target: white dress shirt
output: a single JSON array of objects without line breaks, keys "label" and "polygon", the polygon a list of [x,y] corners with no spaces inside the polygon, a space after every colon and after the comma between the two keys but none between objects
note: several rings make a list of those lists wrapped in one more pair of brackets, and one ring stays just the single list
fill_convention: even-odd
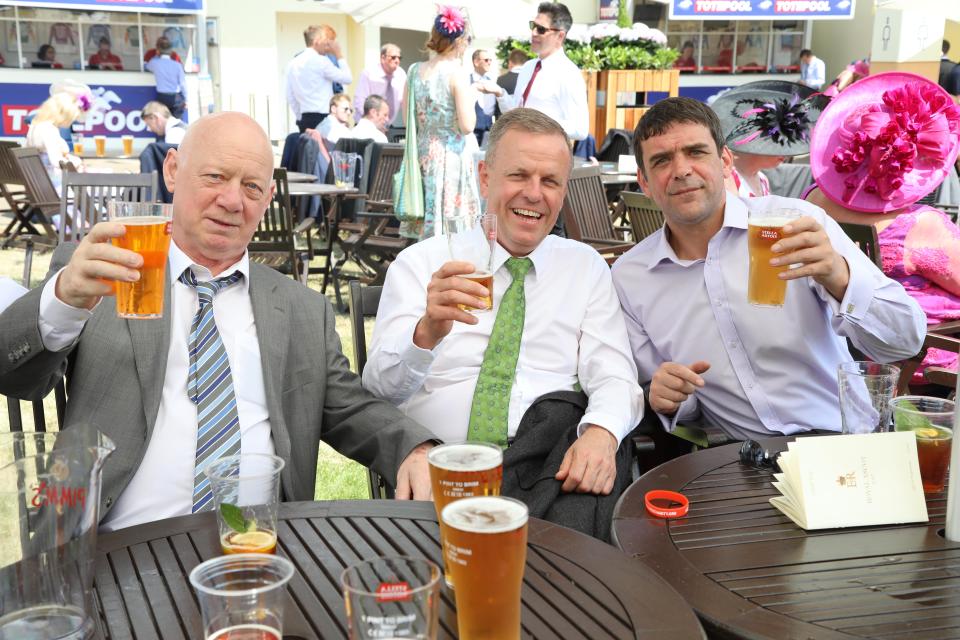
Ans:
[{"label": "white dress shirt", "polygon": [[338,140],[343,137],[351,138],[351,128],[339,121],[336,117],[331,116],[324,119],[316,129],[323,139],[335,145]]},{"label": "white dress shirt", "polygon": [[[557,121],[572,140],[583,140],[589,133],[589,120],[586,85],[580,69],[568,59],[562,49],[560,49],[543,59],[533,58],[520,67],[514,94],[497,98],[502,113],[521,106],[537,109]],[[534,82],[525,104],[521,105],[523,93],[532,76],[538,60],[541,60],[541,68]]]},{"label": "white dress shirt", "polygon": [[[363,115],[363,103],[369,95],[378,95],[386,99],[386,74],[379,62],[361,73],[355,94],[354,103],[355,114]],[[393,96],[394,109],[389,114],[388,123],[394,122],[398,114],[403,112],[405,96],[405,87],[407,79],[407,75],[403,68],[398,67],[392,74],[390,90]]]},{"label": "white dress shirt", "polygon": [[[493,94],[478,93],[477,102],[478,105],[485,115],[490,116],[494,115],[497,99]],[[480,74],[473,70],[470,74],[470,83],[472,84],[483,81],[495,83],[496,79],[489,73],[484,74]]]},{"label": "white dress shirt", "polygon": [[[719,426],[737,438],[790,434],[813,429],[840,431],[837,365],[852,360],[845,337],[870,358],[885,363],[913,356],[919,350],[926,328],[925,314],[899,283],[887,278],[822,209],[804,201],[773,196],[742,199],[728,192],[723,226],[709,241],[706,260],[681,260],[675,255],[662,228],[647,238],[614,263],[613,278],[621,301],[641,382],[647,384],[662,363],[670,360],[687,366],[702,359],[710,363],[710,369],[701,375],[706,385],[696,390],[672,416],[659,416],[665,428],[672,430],[676,424],[702,417],[705,424]],[[747,302],[749,258],[747,242],[748,210],[773,210],[784,207],[801,210],[824,226],[833,248],[845,258],[851,275],[843,300],[839,302],[811,278],[788,281],[784,307],[755,306]]]},{"label": "white dress shirt", "polygon": [[805,63],[801,62],[801,74],[800,83],[819,91],[826,81],[824,61],[812,55],[809,63]]},{"label": "white dress shirt", "polygon": [[352,83],[352,75],[346,60],[341,58],[336,65],[327,57],[316,52],[313,48],[307,47],[288,63],[286,75],[286,94],[288,102],[297,119],[301,119],[303,113],[329,113],[329,103],[333,93],[333,82],[345,85]]},{"label": "white dress shirt", "polygon": [[[533,264],[524,281],[526,313],[515,378],[509,395],[508,436],[513,437],[527,408],[540,396],[555,390],[573,390],[578,382],[590,400],[580,425],[595,424],[608,429],[619,441],[636,426],[642,416],[643,402],[621,312],[606,263],[593,249],[581,243],[549,234],[529,256]],[[477,314],[477,325],[454,322],[452,331],[431,351],[413,345],[413,332],[426,307],[426,287],[433,273],[450,258],[446,237],[432,237],[405,249],[389,268],[382,293],[368,361],[363,374],[364,387],[397,406],[444,441],[466,440],[473,395],[484,355],[503,294],[512,280],[505,264],[510,255],[498,244],[494,257],[494,310]]]},{"label": "white dress shirt", "polygon": [[[172,285],[170,342],[163,388],[158,413],[146,451],[138,469],[107,515],[100,529],[109,531],[151,521],[191,513],[197,430],[196,406],[190,400],[186,392],[189,364],[189,337],[191,325],[199,306],[196,290],[178,281],[179,275],[190,266],[199,281],[212,280],[209,270],[195,264],[171,241],[168,264]],[[241,452],[246,453],[274,453],[262,371],[260,352],[249,293],[249,259],[246,253],[237,263],[219,275],[226,276],[238,270],[245,276],[240,282],[218,294],[213,302],[214,316],[230,362],[241,432]],[[91,312],[66,305],[54,296],[58,274],[45,285],[41,298],[39,326],[44,347],[55,352],[68,347],[78,338]],[[131,320],[128,322],[151,322],[151,320]]]},{"label": "white dress shirt", "polygon": [[164,142],[168,144],[175,144],[179,145],[182,141],[186,134],[187,128],[186,124],[180,120],[171,116],[167,119],[164,132]]},{"label": "white dress shirt", "polygon": [[361,118],[352,129],[345,134],[342,134],[341,137],[358,139],[372,139],[374,142],[387,143],[389,138],[370,120],[366,118]]}]

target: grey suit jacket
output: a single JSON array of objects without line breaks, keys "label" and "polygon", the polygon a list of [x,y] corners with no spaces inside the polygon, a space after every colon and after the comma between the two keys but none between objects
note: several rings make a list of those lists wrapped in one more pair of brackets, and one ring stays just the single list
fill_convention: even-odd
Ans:
[{"label": "grey suit jacket", "polygon": [[[282,473],[282,491],[287,500],[313,500],[318,447],[320,438],[345,455],[393,480],[400,463],[415,446],[434,437],[431,433],[361,387],[360,378],[350,370],[335,330],[333,309],[325,297],[262,265],[251,264],[249,289],[259,342],[271,428],[277,454],[288,462]],[[67,370],[68,378],[67,428],[95,427],[113,440],[117,448],[105,465],[100,515],[104,516],[135,473],[146,450],[159,410],[170,338],[170,295],[166,296],[163,320],[126,320],[117,318],[114,304],[108,299],[98,306],[73,347],[56,353],[44,349],[38,326],[41,285],[0,313],[0,393],[26,399],[43,397]],[[56,248],[48,278],[68,262],[75,246],[68,244]],[[195,456],[195,451],[183,451],[184,456]]]}]

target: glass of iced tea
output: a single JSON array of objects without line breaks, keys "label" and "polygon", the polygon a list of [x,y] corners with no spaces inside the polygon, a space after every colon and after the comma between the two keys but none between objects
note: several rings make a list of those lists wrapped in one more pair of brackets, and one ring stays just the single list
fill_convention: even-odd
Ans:
[{"label": "glass of iced tea", "polygon": [[435,640],[438,634],[439,594],[440,570],[434,563],[424,559],[402,556],[376,558],[349,566],[341,573],[341,582],[348,622],[348,637],[352,640],[374,640],[399,638]]},{"label": "glass of iced tea", "polygon": [[519,639],[521,630],[521,590],[526,560],[528,507],[520,501],[503,497],[473,497],[452,502],[443,509],[441,518],[446,530],[443,550],[445,563],[451,568],[456,586],[455,592],[459,637],[464,640],[487,638],[502,640]]},{"label": "glass of iced tea", "polygon": [[190,572],[189,579],[197,594],[202,617],[204,640],[282,640],[282,627],[284,587],[294,574],[293,564],[283,557],[255,554],[242,554],[215,558],[201,563]]},{"label": "glass of iced tea", "polygon": [[165,278],[168,251],[170,242],[173,204],[126,202],[114,200],[108,202],[108,219],[123,223],[126,229],[125,236],[111,240],[114,245],[141,254],[144,263],[140,269],[140,279],[135,282],[115,281],[117,315],[122,318],[137,319],[153,319],[162,317],[166,285]]},{"label": "glass of iced tea", "polygon": [[487,288],[488,294],[483,299],[483,306],[478,308],[465,305],[458,305],[460,309],[474,313],[489,311],[493,306],[493,268],[492,264],[497,238],[497,218],[495,214],[484,214],[477,216],[459,215],[455,214],[444,218],[443,223],[452,260],[469,262],[474,265],[474,271],[461,277],[478,283]]},{"label": "glass of iced tea", "polygon": [[281,457],[267,454],[241,454],[218,459],[206,466],[205,473],[210,482],[217,514],[220,544],[224,554],[238,554],[253,553],[274,554],[277,542],[277,517],[279,501],[280,473],[285,463]]},{"label": "glass of iced tea", "polygon": [[748,302],[755,305],[780,307],[784,305],[787,282],[777,276],[789,266],[772,266],[769,262],[776,254],[770,249],[773,245],[786,236],[781,228],[804,214],[800,211],[793,209],[777,209],[768,211],[750,211],[748,223],[749,268],[748,295]]},{"label": "glass of iced tea", "polygon": [[938,493],[943,491],[950,461],[955,403],[949,400],[935,397],[919,396],[900,396],[892,400],[894,427],[896,431],[912,431],[916,436],[919,465],[922,484],[925,493]]},{"label": "glass of iced tea", "polygon": [[[442,509],[453,501],[468,497],[483,496],[499,496],[502,482],[502,462],[503,456],[501,448],[494,444],[479,442],[464,442],[439,445],[430,449],[427,456],[435,505],[440,529],[442,546],[444,537],[444,528],[441,518]],[[446,562],[444,568],[444,577],[448,586],[453,586],[452,576]]]}]

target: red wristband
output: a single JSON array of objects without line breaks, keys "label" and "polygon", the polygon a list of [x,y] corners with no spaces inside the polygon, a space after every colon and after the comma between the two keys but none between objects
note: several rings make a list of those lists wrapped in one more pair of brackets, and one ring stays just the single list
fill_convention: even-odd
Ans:
[{"label": "red wristband", "polygon": [[[647,511],[652,515],[659,518],[671,519],[681,517],[687,514],[689,507],[689,500],[682,494],[674,491],[664,490],[651,490],[646,493],[644,498]],[[659,506],[654,504],[654,500],[665,501],[672,504],[668,506]]]}]

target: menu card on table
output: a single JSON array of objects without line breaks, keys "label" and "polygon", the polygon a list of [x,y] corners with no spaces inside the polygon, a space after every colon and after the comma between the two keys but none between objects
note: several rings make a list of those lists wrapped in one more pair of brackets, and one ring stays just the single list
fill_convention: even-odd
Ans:
[{"label": "menu card on table", "polygon": [[770,503],[804,529],[818,529],[928,521],[918,462],[915,436],[911,431],[801,438],[790,443],[777,460],[783,473],[776,473],[773,485],[783,496],[770,498]]}]

